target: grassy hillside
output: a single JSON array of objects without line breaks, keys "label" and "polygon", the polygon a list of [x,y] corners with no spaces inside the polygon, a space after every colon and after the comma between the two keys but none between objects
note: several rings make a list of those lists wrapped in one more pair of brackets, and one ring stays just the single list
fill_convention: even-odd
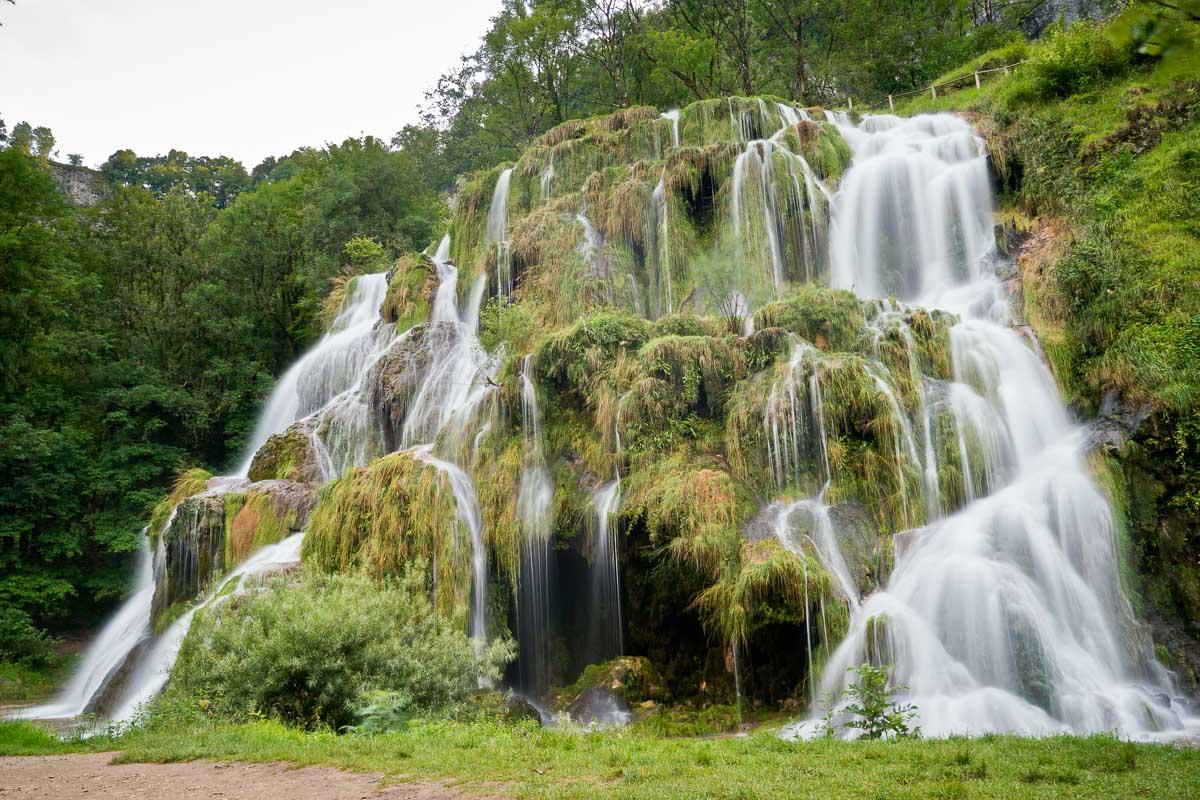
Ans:
[{"label": "grassy hillside", "polygon": [[[1127,32],[1143,12],[1135,8],[1106,25],[1079,24],[1032,44],[1019,43],[991,52],[938,80],[967,76],[964,88],[912,99],[896,109],[901,114],[949,110],[975,115],[992,149],[1007,222],[1018,236],[1025,310],[1068,397],[1082,414],[1150,415],[1129,443],[1109,450],[1118,459],[1114,495],[1124,516],[1149,616],[1158,622],[1157,639],[1176,655],[1171,664],[1195,684],[1195,648],[1180,658],[1181,633],[1200,635],[1200,448],[1200,51],[1192,40],[1156,58],[1140,53]],[[995,72],[976,90],[972,71],[1026,60],[1008,76]]]}]

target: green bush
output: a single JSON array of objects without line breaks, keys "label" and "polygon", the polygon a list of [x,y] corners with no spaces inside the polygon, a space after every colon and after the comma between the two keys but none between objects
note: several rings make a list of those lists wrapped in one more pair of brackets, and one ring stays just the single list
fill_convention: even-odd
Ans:
[{"label": "green bush", "polygon": [[1026,69],[1031,73],[1035,91],[1042,97],[1048,99],[1062,97],[1092,89],[1105,80],[1127,72],[1132,62],[1128,48],[1116,46],[1099,24],[1079,22],[1068,28],[1055,27],[1040,48],[1036,49]]},{"label": "green bush", "polygon": [[55,640],[34,624],[29,614],[20,608],[0,605],[0,659],[6,660],[31,666],[45,666],[53,660]]},{"label": "green bush", "polygon": [[309,726],[326,723],[338,730],[359,718],[359,710],[381,691],[405,698],[404,711],[440,709],[466,698],[482,675],[495,679],[514,652],[510,640],[496,642],[478,660],[465,633],[434,613],[418,576],[423,572],[415,567],[406,580],[376,582],[364,576],[306,574],[292,584],[280,578],[261,591],[229,601],[199,614],[184,642],[167,699],[191,698],[216,715],[239,717],[260,713]]}]

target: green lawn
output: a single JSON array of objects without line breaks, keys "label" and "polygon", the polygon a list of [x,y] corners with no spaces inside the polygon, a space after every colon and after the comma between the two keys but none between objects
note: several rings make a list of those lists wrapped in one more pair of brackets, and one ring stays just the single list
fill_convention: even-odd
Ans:
[{"label": "green lawn", "polygon": [[740,738],[663,738],[632,731],[582,733],[490,722],[413,722],[404,732],[369,736],[339,736],[326,732],[307,732],[266,721],[242,724],[216,723],[171,728],[160,725],[116,739],[101,737],[80,742],[61,742],[27,723],[0,723],[0,755],[120,749],[122,761],[163,762],[205,758],[334,766],[363,771],[384,771],[390,779],[447,778],[468,790],[531,798],[696,798],[1004,798],[1200,798],[1200,751],[1172,746],[1134,745],[1104,737],[1031,740],[1011,737],[860,743],[827,740],[805,743],[782,742],[768,729]]}]

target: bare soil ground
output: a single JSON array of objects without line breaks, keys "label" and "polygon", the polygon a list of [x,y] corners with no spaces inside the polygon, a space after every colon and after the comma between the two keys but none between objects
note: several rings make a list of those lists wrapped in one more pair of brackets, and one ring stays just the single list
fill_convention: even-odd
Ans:
[{"label": "bare soil ground", "polygon": [[284,763],[258,764],[203,761],[163,764],[111,764],[114,753],[0,758],[0,800],[61,800],[83,798],[90,800],[150,800],[154,798],[235,798],[249,800],[419,800],[461,800],[478,796],[464,794],[445,784],[431,781],[380,786],[381,774],[360,774],[322,767],[291,768]]}]

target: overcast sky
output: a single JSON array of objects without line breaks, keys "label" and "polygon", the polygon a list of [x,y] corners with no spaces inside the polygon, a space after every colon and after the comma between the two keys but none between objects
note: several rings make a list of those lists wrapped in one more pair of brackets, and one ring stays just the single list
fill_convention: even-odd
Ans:
[{"label": "overcast sky", "polygon": [[417,121],[417,108],[439,75],[457,65],[462,54],[475,50],[501,0],[18,0],[14,6],[0,1],[0,115],[10,127],[21,119],[52,128],[61,160],[80,152],[89,166],[101,163],[113,152],[126,146],[143,155],[163,153],[174,147],[196,155],[230,154],[251,168],[267,155],[285,155],[301,145],[318,145],[365,132],[387,139],[406,123]]}]

